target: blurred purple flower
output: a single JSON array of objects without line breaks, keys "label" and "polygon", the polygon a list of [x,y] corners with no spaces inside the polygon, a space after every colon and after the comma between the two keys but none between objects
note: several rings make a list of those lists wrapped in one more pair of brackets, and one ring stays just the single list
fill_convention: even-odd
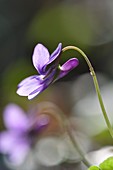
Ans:
[{"label": "blurred purple flower", "polygon": [[60,55],[62,51],[62,44],[60,43],[59,42],[58,46],[54,52],[50,55],[48,49],[41,44],[37,44],[34,50],[33,56],[32,58],[34,67],[35,67],[39,74],[40,75],[34,75],[27,78],[22,81],[18,86],[17,94],[18,94],[21,96],[28,96],[28,99],[32,99],[33,98],[40,93],[46,89],[50,84],[66,75],[79,64],[78,59],[74,58],[70,59],[65,63],[61,66],[59,65]]},{"label": "blurred purple flower", "polygon": [[20,107],[14,104],[10,104],[5,108],[4,112],[3,117],[4,115],[4,123],[7,129],[7,130],[4,131],[0,133],[0,152],[7,155],[10,161],[16,164],[21,164],[24,160],[30,150],[31,146],[34,144],[34,140],[36,136],[36,135],[42,127],[45,127],[49,122],[49,120],[47,116],[45,115],[38,115],[40,116],[36,119],[34,116],[34,120],[36,121],[33,121],[33,116],[32,118],[26,114],[24,112]]}]

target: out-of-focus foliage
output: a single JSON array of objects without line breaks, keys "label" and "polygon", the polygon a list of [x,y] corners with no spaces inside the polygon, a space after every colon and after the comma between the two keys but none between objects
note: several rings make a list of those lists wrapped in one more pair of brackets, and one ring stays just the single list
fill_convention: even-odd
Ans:
[{"label": "out-of-focus foliage", "polygon": [[91,166],[88,170],[112,170],[113,168],[113,157],[111,157],[109,158],[102,163],[101,163],[99,167],[95,166]]},{"label": "out-of-focus foliage", "polygon": [[113,157],[111,157],[109,158],[102,163],[100,164],[100,168],[103,170],[112,170],[113,168]]},{"label": "out-of-focus foliage", "polygon": [[[38,38],[39,42],[45,42],[47,45],[49,41],[50,44],[55,44],[59,43],[59,36],[60,38],[60,43],[61,41],[64,45],[67,44],[81,44],[85,42],[90,42],[91,37],[92,39],[90,27],[89,29],[88,25],[90,25],[86,22],[88,22],[87,17],[84,13],[83,9],[81,9],[76,5],[73,6],[71,3],[71,5],[67,4],[68,5],[63,4],[56,6],[55,6],[52,8],[46,8],[41,11],[40,12],[35,18],[32,23],[30,27],[29,33],[29,37],[33,42],[35,39],[36,43]],[[81,34],[78,33],[82,32],[81,33]]]},{"label": "out-of-focus foliage", "polygon": [[96,166],[92,166],[87,170],[100,170],[100,168]]}]

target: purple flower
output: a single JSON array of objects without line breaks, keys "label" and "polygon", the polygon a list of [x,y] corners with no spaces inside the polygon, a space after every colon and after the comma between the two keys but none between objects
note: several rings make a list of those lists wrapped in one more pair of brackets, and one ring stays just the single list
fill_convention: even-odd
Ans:
[{"label": "purple flower", "polygon": [[48,49],[41,44],[36,45],[35,49],[34,50],[33,56],[32,58],[34,67],[35,67],[39,74],[40,75],[34,75],[27,78],[22,81],[18,86],[17,94],[18,94],[21,96],[28,96],[28,99],[32,99],[33,98],[46,89],[50,84],[59,79],[63,77],[67,74],[79,64],[78,59],[74,58],[73,58],[69,60],[61,66],[59,64],[60,55],[62,50],[62,44],[60,43],[59,42],[58,46],[54,52],[50,55]]},{"label": "purple flower", "polygon": [[[37,134],[40,130],[41,128],[46,126],[49,122],[49,119],[47,115],[38,115],[38,118],[34,117],[34,121],[33,119],[33,116],[27,116],[29,115],[25,114],[23,110],[18,106],[14,104],[10,104],[5,108],[4,112],[3,117],[4,115],[4,123],[7,129],[7,130],[4,131],[0,133],[0,152],[8,156],[9,159],[8,160],[16,164],[21,164],[24,160],[30,150],[32,145],[34,144],[35,138]],[[32,117],[32,119],[30,118]]]}]

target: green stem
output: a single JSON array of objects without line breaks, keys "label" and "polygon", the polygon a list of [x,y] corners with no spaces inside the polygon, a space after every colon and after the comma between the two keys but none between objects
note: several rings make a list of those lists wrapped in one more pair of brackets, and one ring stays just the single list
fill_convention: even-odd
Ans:
[{"label": "green stem", "polygon": [[[88,159],[84,157],[84,153],[81,148],[79,142],[78,143],[77,139],[75,135],[73,135],[69,119],[61,110],[56,107],[55,106],[56,111],[60,114],[55,114],[55,113],[50,111],[50,113],[49,111],[50,115],[54,117],[54,116],[56,117],[56,121],[58,121],[63,133],[67,135],[69,138],[72,144],[76,150],[76,152],[77,150],[81,158],[81,161],[88,167],[92,166],[91,165],[87,160]],[[47,101],[45,105],[43,102],[42,106],[39,107],[45,107],[43,106],[47,105]],[[51,108],[51,104],[49,104],[50,106]],[[54,106],[53,104],[52,107]]]},{"label": "green stem", "polygon": [[93,78],[93,83],[94,81],[95,88],[98,98],[102,112],[106,123],[111,136],[113,139],[113,130],[107,115],[107,113],[105,109],[101,95],[100,90],[97,79],[96,75],[91,63],[86,55],[82,50],[77,47],[73,46],[66,46],[68,47],[64,47],[62,50],[62,52],[64,52],[68,50],[72,50],[71,49],[76,51],[80,53],[84,58],[86,62],[89,67],[90,72]]},{"label": "green stem", "polygon": [[72,131],[68,125],[67,127],[67,131],[73,145],[76,149],[80,155],[82,159],[82,162],[88,167],[92,166],[91,165],[87,158],[83,155],[85,155],[81,147],[80,146],[80,145],[76,137],[77,136],[73,136]]},{"label": "green stem", "polygon": [[88,167],[92,166],[91,165],[90,163],[84,155],[84,152],[83,152],[81,147],[75,135],[73,135],[72,130],[70,126],[70,123],[67,118],[63,113],[64,112],[61,112],[61,116],[64,123],[63,123],[65,131],[69,137],[74,147],[78,152],[81,158],[83,163]]}]

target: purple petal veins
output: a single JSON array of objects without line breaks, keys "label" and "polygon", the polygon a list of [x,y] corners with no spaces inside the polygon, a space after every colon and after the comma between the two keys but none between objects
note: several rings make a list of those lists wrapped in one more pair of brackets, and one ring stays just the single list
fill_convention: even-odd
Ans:
[{"label": "purple petal veins", "polygon": [[[48,62],[42,67],[42,74],[46,72],[46,67],[50,65],[48,64],[50,64],[58,58],[61,52],[62,48],[62,45],[63,44],[59,43],[56,49],[51,55]],[[48,71],[49,71],[49,70],[48,69]]]},{"label": "purple petal veins", "polygon": [[40,86],[29,94],[28,97],[29,101],[30,100],[36,96],[40,93],[41,93],[41,92],[44,88],[43,89],[43,85]]},{"label": "purple petal veins", "polygon": [[41,87],[43,85],[41,85],[43,81],[44,76],[40,75],[39,76],[35,75],[37,76],[31,76],[25,79],[19,84],[19,89],[18,87],[17,94],[18,94],[22,96],[27,96],[32,92],[37,89]]},{"label": "purple petal veins", "polygon": [[50,55],[48,49],[41,44],[39,44],[35,47],[34,51],[33,56],[32,58],[34,67],[36,68],[40,75],[41,73],[42,75],[42,67],[49,61]]},{"label": "purple petal veins", "polygon": [[49,62],[46,64],[49,64],[53,62],[60,54],[62,49],[62,43],[59,43],[58,46],[55,51],[51,54]]}]

